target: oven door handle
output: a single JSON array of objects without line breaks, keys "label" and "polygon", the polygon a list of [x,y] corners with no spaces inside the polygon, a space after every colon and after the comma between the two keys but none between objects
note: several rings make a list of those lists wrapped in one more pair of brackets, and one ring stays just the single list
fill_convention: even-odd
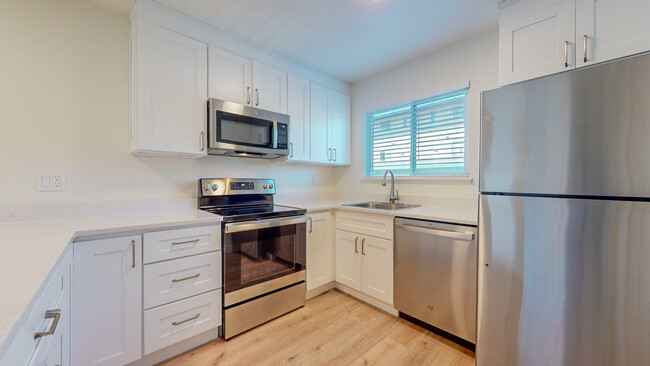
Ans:
[{"label": "oven door handle", "polygon": [[275,227],[292,225],[297,224],[306,223],[308,220],[307,216],[299,216],[301,217],[296,217],[277,219],[270,219],[254,221],[250,221],[233,223],[226,223],[224,229],[226,234],[231,233],[261,229]]}]

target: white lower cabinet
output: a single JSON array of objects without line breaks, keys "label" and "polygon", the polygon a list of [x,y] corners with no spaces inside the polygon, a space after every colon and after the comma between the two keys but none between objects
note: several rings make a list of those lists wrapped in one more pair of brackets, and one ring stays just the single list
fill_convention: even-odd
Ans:
[{"label": "white lower cabinet", "polygon": [[15,335],[8,349],[0,361],[0,365],[5,366],[28,365],[41,366],[70,365],[70,305],[72,262],[72,251],[68,250],[31,310],[24,320],[19,320],[22,324]]},{"label": "white lower cabinet", "polygon": [[386,239],[369,236],[358,233],[336,230],[335,249],[335,263],[336,281],[344,285],[376,298],[386,303],[393,305],[393,241]]},{"label": "white lower cabinet", "polygon": [[144,312],[144,353],[148,354],[179,342],[200,333],[216,328],[222,324],[221,290],[216,290],[158,307]]},{"label": "white lower cabinet", "polygon": [[142,354],[142,236],[131,236],[74,243],[74,266],[73,305],[74,313],[72,321],[72,364],[78,366],[87,366],[94,365],[109,366],[124,365],[140,359]]},{"label": "white lower cabinet", "polygon": [[334,280],[333,271],[333,254],[332,229],[332,217],[330,212],[309,214],[308,232],[307,235],[307,291],[314,289],[327,284]]}]

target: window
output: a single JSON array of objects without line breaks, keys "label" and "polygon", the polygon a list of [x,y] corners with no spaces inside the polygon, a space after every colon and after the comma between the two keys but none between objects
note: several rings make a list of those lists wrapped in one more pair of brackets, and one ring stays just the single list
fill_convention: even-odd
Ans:
[{"label": "window", "polygon": [[381,176],[389,168],[395,175],[408,176],[467,175],[467,112],[469,87],[459,90],[406,104],[369,113],[365,117],[364,156],[364,176]]}]

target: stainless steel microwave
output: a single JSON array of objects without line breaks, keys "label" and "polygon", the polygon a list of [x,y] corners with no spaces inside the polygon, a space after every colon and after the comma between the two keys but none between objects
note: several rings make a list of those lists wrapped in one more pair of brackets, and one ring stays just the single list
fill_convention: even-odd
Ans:
[{"label": "stainless steel microwave", "polygon": [[289,115],[277,113],[222,100],[214,99],[208,99],[208,154],[271,159],[289,155],[288,143],[289,139]]}]

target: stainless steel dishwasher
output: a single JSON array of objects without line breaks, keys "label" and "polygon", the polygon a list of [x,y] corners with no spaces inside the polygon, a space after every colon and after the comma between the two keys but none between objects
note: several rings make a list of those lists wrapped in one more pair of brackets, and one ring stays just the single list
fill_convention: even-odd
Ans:
[{"label": "stainless steel dishwasher", "polygon": [[396,309],[402,313],[431,325],[475,345],[476,337],[477,282],[477,263],[478,251],[476,237],[476,227],[410,219],[395,218],[394,272],[394,304]]}]

